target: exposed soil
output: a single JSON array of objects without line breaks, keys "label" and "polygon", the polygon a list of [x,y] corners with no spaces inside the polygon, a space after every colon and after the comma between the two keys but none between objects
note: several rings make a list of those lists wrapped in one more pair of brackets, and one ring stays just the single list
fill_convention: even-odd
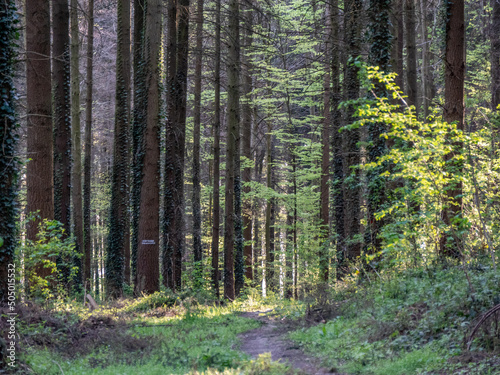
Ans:
[{"label": "exposed soil", "polygon": [[257,320],[262,324],[259,328],[240,334],[241,344],[241,350],[255,358],[264,353],[270,353],[273,361],[278,361],[289,365],[300,373],[310,375],[318,375],[335,374],[333,371],[320,367],[319,359],[307,355],[294,343],[285,339],[290,327],[285,323],[276,318],[258,311],[256,312],[245,312],[241,316]]}]

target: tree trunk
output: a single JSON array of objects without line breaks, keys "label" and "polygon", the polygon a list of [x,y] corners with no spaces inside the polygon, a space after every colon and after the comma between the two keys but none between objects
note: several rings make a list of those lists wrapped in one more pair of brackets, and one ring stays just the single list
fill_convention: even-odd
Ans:
[{"label": "tree trunk", "polygon": [[395,81],[396,85],[404,92],[404,75],[403,60],[404,38],[403,15],[402,7],[403,7],[402,0],[393,0],[392,3],[393,4],[392,11],[392,21],[393,39],[391,55],[391,64],[393,68],[392,70],[397,74]]},{"label": "tree trunk", "polygon": [[[72,181],[73,218],[76,249],[79,254],[83,252],[84,248],[83,239],[83,219],[82,196],[82,161],[81,138],[80,115],[80,84],[79,61],[79,38],[78,15],[78,4],[77,0],[71,0],[70,10],[71,30],[71,70],[70,74],[71,78],[71,120],[72,142],[73,148],[72,152],[73,158]],[[79,265],[77,284],[82,284],[82,271],[81,262],[82,258],[80,255],[76,261],[75,265]]]},{"label": "tree trunk", "polygon": [[91,277],[91,256],[92,252],[91,245],[91,177],[92,155],[92,114],[93,82],[93,49],[94,39],[93,35],[94,15],[94,0],[89,0],[88,7],[88,26],[86,66],[86,109],[84,159],[84,172],[83,195],[83,231],[85,259],[84,268],[84,283],[88,284]]},{"label": "tree trunk", "polygon": [[330,235],[329,226],[329,204],[330,192],[329,188],[330,172],[330,136],[331,114],[331,95],[330,52],[333,40],[332,28],[330,15],[331,9],[327,6],[325,13],[326,24],[325,59],[325,70],[323,86],[323,102],[324,100],[323,111],[322,142],[322,159],[321,170],[320,193],[320,219],[322,242],[319,255],[320,275],[320,279],[327,284],[329,277],[329,239]]},{"label": "tree trunk", "polygon": [[[360,206],[361,202],[359,172],[358,168],[353,171],[352,168],[360,164],[360,151],[358,145],[360,138],[360,133],[359,129],[353,129],[348,131],[342,131],[342,150],[343,158],[342,162],[344,179],[343,184],[344,216],[344,231],[346,243],[345,247],[346,251],[345,257],[349,260],[354,260],[361,255],[361,244],[360,240],[355,238],[361,233],[360,221],[361,217],[361,211]],[[361,0],[349,0],[345,2],[345,30],[344,41],[347,52],[347,56],[353,59],[358,57],[361,52],[360,48],[361,44],[359,19],[360,21],[360,13],[363,9]],[[355,65],[349,62],[345,69],[344,88],[344,94],[345,100],[353,100],[359,97],[359,81],[357,77],[358,69]],[[354,109],[350,107],[346,110],[345,117],[346,125],[353,122]]]},{"label": "tree trunk", "polygon": [[431,70],[431,64],[430,43],[427,30],[428,28],[427,5],[427,0],[420,0],[420,5],[421,17],[420,24],[421,22],[422,45],[422,67],[423,75],[422,73],[423,93],[423,101],[424,117],[426,120],[430,113],[429,108],[431,104],[433,93],[432,85],[433,86]]},{"label": "tree trunk", "polygon": [[331,19],[333,43],[331,49],[332,99],[332,121],[333,127],[332,131],[333,167],[333,181],[332,188],[333,192],[334,216],[334,227],[336,235],[336,273],[338,278],[341,274],[340,268],[344,266],[345,249],[344,214],[344,207],[342,186],[343,182],[343,164],[342,141],[342,136],[339,130],[342,126],[342,115],[338,107],[342,99],[342,95],[340,83],[340,64],[341,56],[339,43],[340,37],[339,23],[340,19],[338,8],[338,0],[335,0],[332,5]]},{"label": "tree trunk", "polygon": [[221,9],[221,0],[216,0],[215,25],[215,58],[214,81],[214,122],[213,126],[214,140],[213,146],[214,164],[213,191],[213,213],[212,236],[211,248],[212,256],[212,283],[216,294],[216,298],[220,299],[219,284],[219,244],[220,222],[220,132],[220,63],[221,57],[220,55],[221,41],[220,33],[221,29],[220,17]]},{"label": "tree trunk", "polygon": [[[9,285],[13,276],[18,274],[13,268],[15,249],[17,245],[16,221],[18,211],[16,202],[17,190],[18,162],[16,158],[16,146],[18,138],[16,132],[17,125],[14,104],[15,95],[13,77],[14,43],[16,34],[15,15],[15,5],[13,0],[0,0],[0,19],[3,25],[2,36],[0,40],[0,76],[0,90],[3,102],[0,108],[0,118],[2,119],[0,127],[0,169],[0,206],[0,237],[3,242],[0,246],[0,278],[2,282],[0,286],[0,305],[8,301]],[[4,351],[2,359],[7,356]],[[0,359],[0,366],[4,363]],[[0,339],[5,338],[3,334]]]},{"label": "tree trunk", "polygon": [[[388,73],[390,65],[390,57],[392,37],[390,29],[390,23],[389,14],[391,7],[391,0],[371,0],[370,5],[370,45],[369,60],[370,64],[379,67],[383,73]],[[378,166],[367,172],[368,192],[368,217],[367,228],[365,234],[365,244],[368,253],[377,254],[382,250],[382,242],[380,237],[380,233],[385,223],[383,219],[376,220],[375,214],[383,207],[386,202],[387,197],[385,192],[386,186],[385,178],[380,175],[384,172],[383,166]],[[370,123],[368,127],[368,136],[370,143],[367,147],[368,155],[368,161],[374,163],[387,152],[385,139],[381,135],[386,132],[386,127],[384,123]],[[377,97],[387,97],[386,88],[380,83],[375,84],[374,92]]]},{"label": "tree trunk", "polygon": [[144,153],[142,165],[142,185],[140,191],[139,219],[138,228],[136,294],[147,293],[152,293],[159,290],[159,184],[160,166],[159,115],[160,83],[159,60],[161,36],[161,0],[148,0],[146,8],[146,28],[144,37],[147,98],[146,126],[143,138],[143,147]]},{"label": "tree trunk", "polygon": [[240,128],[239,97],[240,56],[239,33],[239,4],[238,0],[230,0],[229,4],[228,55],[227,71],[228,79],[228,109],[227,128],[226,167],[225,208],[224,253],[224,297],[229,300],[234,300],[235,296],[234,253],[236,253],[236,260],[239,261],[239,249],[236,247],[239,240],[239,235],[237,225],[241,217],[237,218],[238,212],[236,211],[238,202],[241,204],[241,196],[239,176],[239,148],[240,135],[239,132]]},{"label": "tree trunk", "polygon": [[492,109],[495,110],[500,103],[500,0],[491,0],[492,4],[492,14],[491,37],[491,63],[492,81],[491,85],[492,105]]},{"label": "tree trunk", "polygon": [[68,0],[52,0],[53,41],[52,46],[53,69],[52,76],[53,81],[54,113],[54,213],[55,219],[61,222],[65,230],[65,234],[69,235],[71,230],[70,211],[71,189],[71,115],[70,92],[69,15]]},{"label": "tree trunk", "polygon": [[405,0],[405,16],[406,36],[407,58],[407,72],[408,94],[408,104],[415,106],[415,111],[417,118],[419,113],[418,93],[417,84],[417,72],[416,49],[416,37],[415,14],[415,0]]},{"label": "tree trunk", "polygon": [[167,80],[169,88],[167,95],[167,150],[165,176],[166,180],[165,187],[164,240],[164,263],[162,267],[165,286],[174,290],[179,290],[182,282],[182,261],[184,242],[184,159],[185,149],[187,76],[189,4],[189,0],[170,0],[168,4],[168,32],[169,48],[167,48]]},{"label": "tree trunk", "polygon": [[114,299],[122,296],[124,267],[124,249],[126,245],[126,234],[129,230],[128,209],[128,203],[129,137],[129,123],[130,63],[130,2],[125,0],[119,0],[117,8],[118,25],[117,30],[118,35],[117,42],[116,75],[116,102],[115,115],[113,168],[111,186],[111,209],[109,221],[109,231],[107,244],[106,273],[106,294]]},{"label": "tree trunk", "polygon": [[131,274],[133,280],[137,285],[137,262],[139,218],[142,182],[143,182],[142,170],[144,162],[144,136],[146,125],[146,113],[147,103],[145,67],[144,25],[145,18],[146,0],[134,0],[133,63],[133,80],[134,84],[133,107],[132,140],[132,167],[134,171],[132,181],[132,229],[131,252]]},{"label": "tree trunk", "polygon": [[194,86],[194,118],[193,141],[193,166],[192,164],[193,174],[192,178],[193,184],[193,194],[192,198],[193,210],[193,240],[195,275],[194,274],[196,288],[200,288],[202,281],[202,256],[201,225],[202,221],[201,214],[201,194],[200,171],[200,149],[201,127],[201,101],[202,79],[202,71],[203,15],[203,0],[197,0],[196,31],[195,69]]},{"label": "tree trunk", "polygon": [[[458,130],[464,130],[464,86],[465,64],[465,36],[464,13],[464,0],[456,0],[447,4],[446,41],[445,64],[445,102],[443,118],[445,122],[450,123],[456,122]],[[440,243],[440,252],[442,256],[458,257],[462,248],[462,244],[457,233],[458,226],[453,224],[454,218],[462,218],[462,182],[455,182],[447,187],[446,196],[442,215],[443,221],[448,228],[441,236]],[[445,156],[446,168],[449,175],[460,174],[463,166],[461,162],[454,159],[464,145],[454,144],[455,151]],[[454,240],[449,240],[450,236]]]},{"label": "tree trunk", "polygon": [[168,44],[166,52],[167,56],[167,91],[166,95],[167,103],[166,144],[165,179],[163,231],[163,259],[162,270],[163,280],[165,287],[175,291],[174,274],[175,249],[176,215],[176,208],[174,198],[176,197],[175,174],[175,162],[177,149],[176,144],[177,140],[175,135],[178,130],[176,127],[177,109],[175,101],[176,89],[177,53],[177,0],[169,0],[167,4],[167,36]]},{"label": "tree trunk", "polygon": [[[268,197],[266,205],[265,238],[265,254],[266,258],[265,265],[265,271],[266,291],[273,290],[274,286],[273,284],[274,272],[274,245],[273,206],[273,197]],[[272,183],[272,162],[273,164],[272,155],[272,126],[269,120],[267,124],[266,145],[266,184],[269,192],[273,188]]]},{"label": "tree trunk", "polygon": [[[242,154],[248,162],[252,159],[251,145],[252,129],[252,109],[250,104],[252,87],[252,78],[251,63],[248,54],[251,49],[253,29],[253,15],[250,6],[246,14],[245,42],[244,40],[245,51],[242,62],[243,72],[243,85],[242,85],[244,101],[242,105]],[[244,249],[245,267],[245,275],[248,280],[253,280],[252,238],[252,201],[248,196],[251,190],[249,184],[251,181],[251,167],[247,166],[243,171],[242,176],[243,183],[245,184],[243,191],[246,197],[243,204],[243,217],[244,237],[245,245]]]},{"label": "tree trunk", "polygon": [[[53,177],[53,142],[51,93],[50,42],[50,5],[49,1],[26,0],[26,51],[27,62],[26,67],[27,87],[27,157],[31,159],[27,165],[26,179],[27,189],[27,213],[34,213],[38,211],[39,219],[27,223],[27,239],[35,241],[39,222],[44,219],[54,220]],[[36,270],[39,277],[47,277],[50,273],[50,269],[39,266]]]}]

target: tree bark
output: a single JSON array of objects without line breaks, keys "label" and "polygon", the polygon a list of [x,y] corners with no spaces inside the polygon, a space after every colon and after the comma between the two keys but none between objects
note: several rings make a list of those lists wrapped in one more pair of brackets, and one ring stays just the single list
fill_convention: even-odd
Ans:
[{"label": "tree bark", "polygon": [[176,93],[177,47],[177,0],[169,0],[167,4],[167,36],[168,44],[166,53],[167,55],[167,91],[166,95],[167,105],[166,142],[165,181],[164,205],[163,232],[163,259],[162,270],[163,280],[165,287],[175,290],[174,276],[175,247],[176,217],[176,201],[174,200],[176,196],[175,161],[177,157],[176,134],[178,130],[176,127],[177,110],[175,99]]},{"label": "tree bark", "polygon": [[144,162],[144,136],[146,125],[146,115],[147,101],[145,67],[145,59],[144,55],[145,51],[144,42],[146,0],[134,0],[133,63],[133,79],[134,85],[133,108],[132,139],[132,167],[134,171],[132,181],[132,229],[131,252],[131,276],[135,283],[137,283],[137,262],[139,218],[141,194],[141,190],[143,179],[142,170]]},{"label": "tree bark", "polygon": [[415,106],[415,113],[418,118],[419,110],[417,79],[417,72],[416,49],[416,32],[417,34],[415,23],[415,0],[405,0],[405,16],[406,36],[407,58],[407,72],[408,94],[408,104]]},{"label": "tree bark", "polygon": [[[455,122],[459,130],[464,130],[464,88],[465,66],[465,35],[464,12],[464,0],[456,0],[447,2],[446,39],[445,66],[445,102],[443,118],[445,122],[450,123]],[[440,252],[442,256],[458,257],[462,248],[462,243],[457,233],[458,225],[453,223],[454,219],[462,217],[462,182],[455,182],[446,187],[446,196],[442,215],[444,224],[448,227],[440,237]],[[463,146],[462,144],[453,144],[455,150],[445,156],[447,174],[452,175],[460,174],[463,167],[462,162],[453,159],[460,151]],[[449,240],[450,236],[453,240]]]},{"label": "tree bark", "polygon": [[[72,144],[73,148],[72,153],[73,157],[72,184],[73,219],[76,244],[76,249],[78,253],[83,255],[84,248],[83,239],[83,223],[82,190],[82,161],[81,138],[80,113],[80,83],[79,60],[79,37],[78,14],[78,4],[77,0],[71,0],[70,8],[71,34],[71,69],[70,73],[71,79],[71,118]],[[75,264],[80,266],[78,273],[79,276],[77,281],[78,285],[82,283],[82,269],[81,260],[85,257],[79,256]]]},{"label": "tree bark", "polygon": [[429,110],[433,96],[433,83],[431,69],[431,62],[430,43],[427,30],[428,28],[427,0],[420,0],[420,5],[421,17],[420,24],[421,22],[422,45],[422,65],[423,77],[422,81],[423,85],[423,101],[424,117],[426,120],[430,113]]},{"label": "tree bark", "polygon": [[[244,44],[245,48],[242,64],[243,70],[242,74],[243,82],[242,86],[244,101],[242,104],[242,154],[247,161],[252,160],[251,148],[252,128],[252,109],[250,104],[252,87],[252,78],[251,63],[247,52],[250,52],[253,38],[253,14],[250,7],[247,10],[245,21],[246,21],[245,38]],[[243,203],[243,216],[244,238],[245,244],[244,248],[245,268],[245,275],[248,280],[253,280],[252,236],[252,201],[248,196],[251,190],[249,184],[251,181],[251,167],[248,166],[243,169],[242,178],[244,186],[243,191],[246,197]]]},{"label": "tree bark", "polygon": [[[53,175],[53,142],[52,119],[51,86],[50,45],[50,5],[49,1],[26,0],[26,51],[27,62],[26,66],[27,86],[27,157],[31,159],[28,163],[26,180],[27,188],[27,205],[26,209],[29,214],[38,212],[39,218],[27,223],[27,239],[35,241],[39,223],[44,219],[54,220]],[[36,270],[39,277],[47,277],[50,273],[49,269],[39,266]]]},{"label": "tree bark", "polygon": [[94,0],[89,0],[88,7],[88,23],[87,52],[86,59],[87,63],[86,70],[86,108],[85,133],[84,160],[83,204],[83,231],[85,259],[84,268],[84,282],[87,286],[91,278],[91,256],[92,252],[91,245],[91,177],[92,155],[92,109],[93,87],[93,56],[94,34],[93,30],[94,20]]},{"label": "tree bark", "polygon": [[[383,73],[389,73],[392,37],[390,29],[390,18],[391,0],[370,0],[370,44],[369,61],[371,65],[378,66]],[[368,192],[368,219],[367,228],[365,234],[365,245],[368,253],[377,254],[382,250],[382,241],[380,237],[380,233],[385,223],[384,219],[376,219],[375,214],[383,207],[387,200],[386,189],[386,179],[380,175],[384,172],[384,166],[378,166],[367,172]],[[370,142],[367,147],[368,155],[368,161],[374,163],[387,152],[386,141],[381,135],[386,132],[386,125],[383,123],[370,123],[368,127],[368,137]],[[374,94],[378,97],[387,97],[386,89],[381,83],[375,83]]]},{"label": "tree bark", "polygon": [[220,34],[221,28],[220,18],[221,8],[221,0],[216,0],[215,23],[215,58],[214,81],[214,121],[213,125],[214,141],[213,145],[214,165],[213,190],[213,213],[212,236],[211,248],[212,256],[212,283],[217,299],[220,299],[219,282],[219,244],[220,222],[220,132],[220,62],[221,58],[220,54],[221,42],[221,38]]},{"label": "tree bark", "polygon": [[193,242],[195,274],[194,276],[197,289],[201,286],[202,280],[202,256],[201,225],[202,221],[201,214],[201,194],[200,171],[201,113],[202,68],[203,20],[203,0],[197,0],[196,29],[195,69],[194,86],[194,117],[193,140],[193,165],[192,163],[193,174],[192,178],[193,184],[193,193],[192,197],[193,213]]},{"label": "tree bark", "polygon": [[336,235],[336,274],[338,278],[341,274],[341,269],[344,265],[346,248],[345,250],[344,213],[344,206],[342,185],[344,177],[343,170],[342,136],[340,130],[342,126],[342,115],[338,107],[342,99],[342,95],[340,81],[340,72],[341,50],[339,45],[340,35],[339,25],[340,21],[338,6],[338,0],[335,0],[332,5],[331,19],[333,42],[331,48],[332,100],[332,113],[333,133],[332,138],[333,160],[333,182],[332,187],[333,191],[334,217],[334,227]]},{"label": "tree bark", "polygon": [[[352,170],[352,168],[360,164],[360,152],[358,144],[360,140],[360,132],[358,128],[346,131],[342,131],[343,177],[344,223],[344,231],[346,243],[345,249],[346,249],[345,259],[350,260],[354,260],[361,255],[361,244],[360,240],[355,238],[361,233],[360,221],[361,217],[361,211],[360,206],[361,202],[359,173],[358,169]],[[349,0],[345,2],[345,18],[344,25],[345,29],[344,40],[347,56],[352,59],[357,58],[361,52],[360,23],[359,25],[360,13],[363,9],[361,0]],[[359,81],[357,77],[358,69],[354,64],[348,63],[345,70],[344,87],[344,96],[345,100],[352,100],[358,98],[359,94]],[[346,111],[345,116],[346,125],[354,121],[353,115],[355,110],[350,106]]]},{"label": "tree bark", "polygon": [[238,248],[236,247],[239,235],[237,226],[238,220],[241,220],[241,211],[238,219],[237,205],[239,199],[241,201],[239,181],[239,159],[240,123],[239,99],[240,57],[239,28],[239,4],[238,0],[230,0],[229,4],[228,53],[227,73],[228,79],[228,104],[226,162],[225,212],[224,241],[224,297],[229,300],[234,300],[235,296],[235,275],[234,252],[239,257]]},{"label": "tree bark", "polygon": [[404,92],[404,75],[403,60],[404,38],[403,15],[402,7],[403,8],[402,0],[395,0],[391,3],[393,4],[392,11],[392,21],[393,39],[391,55],[391,61],[392,69],[397,75],[395,82],[398,87]]},{"label": "tree bark", "polygon": [[52,48],[53,69],[52,73],[54,102],[54,148],[54,217],[63,224],[66,236],[70,234],[71,228],[70,212],[71,190],[71,118],[70,85],[69,16],[68,0],[52,0],[53,43]]},{"label": "tree bark", "polygon": [[159,290],[159,189],[160,163],[159,120],[160,79],[159,64],[161,37],[161,0],[148,0],[146,8],[146,23],[144,43],[144,50],[146,72],[145,72],[147,95],[146,125],[143,140],[144,159],[142,163],[142,185],[140,191],[140,198],[138,232],[137,265],[136,294],[145,293],[149,294]]},{"label": "tree bark", "polygon": [[329,243],[330,231],[329,214],[330,192],[329,188],[330,172],[330,136],[331,114],[331,77],[330,70],[331,66],[330,61],[331,51],[330,51],[333,40],[332,28],[330,15],[331,9],[327,6],[325,13],[326,24],[325,59],[325,70],[323,86],[323,109],[322,144],[321,179],[320,184],[320,219],[322,243],[320,249],[319,257],[320,271],[320,279],[327,284],[329,277]]},{"label": "tree bark", "polygon": [[165,286],[174,290],[179,290],[182,283],[182,259],[184,248],[184,163],[186,128],[186,100],[188,44],[189,6],[189,0],[170,0],[168,7],[168,33],[169,45],[168,52],[167,80],[169,88],[167,95],[167,149],[165,177],[165,196],[164,237],[164,263],[162,267]]},{"label": "tree bark", "polygon": [[[266,291],[274,290],[274,228],[273,221],[274,217],[273,198],[269,196],[266,203],[265,232],[265,254],[266,258],[265,265],[265,271]],[[269,192],[273,189],[272,169],[273,158],[272,147],[272,126],[270,121],[267,122],[266,147],[266,184]]]},{"label": "tree bark", "polygon": [[129,230],[128,209],[128,203],[129,197],[128,193],[129,147],[129,121],[130,103],[129,99],[130,87],[130,2],[125,0],[119,0],[117,8],[118,25],[117,30],[118,35],[117,44],[116,71],[116,99],[114,137],[114,151],[111,187],[111,209],[109,221],[109,231],[107,244],[106,273],[106,294],[113,298],[121,297],[123,289],[124,259],[124,249],[126,245],[126,234]]}]

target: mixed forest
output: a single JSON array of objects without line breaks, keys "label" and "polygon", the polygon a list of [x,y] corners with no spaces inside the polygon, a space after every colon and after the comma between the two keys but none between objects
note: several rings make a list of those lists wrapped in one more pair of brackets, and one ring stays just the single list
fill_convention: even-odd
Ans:
[{"label": "mixed forest", "polygon": [[[0,0],[0,345],[0,372],[58,374],[295,374],[500,374],[500,273],[498,269],[500,241],[500,0],[491,0],[139,0]],[[267,343],[272,357],[253,352],[273,326],[283,341]],[[276,355],[273,351],[291,340],[301,353]],[[304,355],[318,367],[277,359]]]}]

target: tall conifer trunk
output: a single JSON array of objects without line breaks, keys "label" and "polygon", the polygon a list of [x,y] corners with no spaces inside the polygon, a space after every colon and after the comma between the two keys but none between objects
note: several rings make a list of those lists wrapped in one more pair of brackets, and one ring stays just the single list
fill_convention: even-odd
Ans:
[{"label": "tall conifer trunk", "polygon": [[[41,219],[54,219],[53,178],[53,141],[52,116],[51,91],[50,36],[50,5],[49,1],[26,0],[26,53],[27,61],[26,65],[27,87],[27,157],[31,159],[27,165],[26,179],[27,189],[27,213],[33,213],[37,212]],[[35,241],[40,220],[34,220],[27,223],[27,239]],[[35,270],[40,277],[45,277],[50,274],[50,270],[41,266]]]},{"label": "tall conifer trunk", "polygon": [[331,51],[330,51],[333,40],[331,20],[330,14],[331,10],[328,4],[325,12],[326,26],[325,59],[325,70],[323,86],[324,96],[322,136],[322,157],[321,170],[320,193],[320,218],[322,234],[322,243],[319,255],[320,271],[320,279],[327,284],[329,277],[329,258],[328,254],[330,233],[329,222],[329,204],[330,192],[329,188],[330,172],[330,137],[331,115],[331,77],[330,70],[331,66],[330,61]]},{"label": "tall conifer trunk", "polygon": [[92,252],[91,245],[91,176],[92,154],[92,114],[93,82],[93,49],[94,39],[93,35],[94,15],[94,0],[89,0],[87,14],[88,12],[88,26],[86,66],[86,104],[85,136],[84,157],[84,171],[83,194],[83,231],[85,259],[84,268],[84,283],[90,288],[89,284],[91,277],[91,256]]},{"label": "tall conifer trunk", "polygon": [[331,15],[332,39],[333,39],[331,55],[332,93],[332,122],[333,126],[332,133],[333,165],[333,181],[332,188],[333,192],[334,218],[334,227],[336,235],[336,250],[337,278],[341,275],[340,267],[343,267],[345,255],[345,250],[344,211],[344,206],[342,186],[343,180],[343,165],[342,142],[342,136],[339,130],[342,126],[342,115],[338,107],[342,99],[342,95],[340,83],[340,69],[339,65],[341,60],[340,55],[341,55],[339,46],[340,34],[339,25],[340,19],[338,7],[338,0],[334,0],[332,4]]},{"label": "tall conifer trunk", "polygon": [[[352,168],[360,164],[360,152],[358,144],[360,140],[360,133],[359,129],[353,129],[348,131],[342,131],[343,181],[344,221],[344,226],[346,259],[353,260],[361,255],[361,244],[360,240],[355,238],[361,233],[360,221],[361,217],[361,211],[360,206],[361,202],[359,174],[359,170],[352,170]],[[345,0],[344,26],[345,30],[344,39],[347,55],[351,59],[357,58],[361,52],[360,24],[359,24],[362,8],[362,0]],[[358,98],[359,94],[359,81],[357,77],[358,69],[350,60],[347,65],[345,70],[344,85],[344,96],[345,100],[352,100]],[[346,110],[345,117],[346,124],[353,123],[354,108],[350,107]]]},{"label": "tall conifer trunk", "polygon": [[[239,262],[239,246],[241,225],[238,226],[238,220],[241,224],[241,206],[240,207],[240,216],[238,219],[238,204],[241,205],[241,200],[239,165],[240,120],[239,101],[240,56],[239,33],[239,4],[238,0],[230,0],[229,5],[229,27],[228,32],[229,36],[227,73],[228,77],[228,109],[227,128],[226,167],[225,208],[224,251],[224,298],[234,301],[235,295],[239,290],[235,290],[235,260]],[[238,284],[239,289],[242,284]],[[234,256],[236,252],[236,260]]]},{"label": "tall conifer trunk", "polygon": [[147,0],[146,11],[146,25],[144,39],[145,72],[146,84],[146,126],[142,137],[144,154],[142,162],[142,185],[140,191],[139,218],[138,227],[136,294],[145,293],[152,293],[159,290],[159,177],[160,165],[159,116],[160,108],[159,104],[160,94],[159,85],[160,81],[159,62],[161,35],[161,0]]},{"label": "tall conifer trunk", "polygon": [[219,282],[219,243],[220,221],[220,133],[220,84],[221,38],[220,34],[221,28],[220,18],[221,10],[221,0],[216,0],[215,23],[215,58],[214,81],[214,121],[213,125],[214,141],[213,145],[214,165],[213,190],[213,210],[212,233],[211,249],[212,257],[212,283],[217,299],[220,299]]},{"label": "tall conifer trunk", "polygon": [[52,52],[53,66],[52,72],[54,103],[54,205],[54,218],[63,224],[67,236],[71,230],[70,211],[71,189],[71,115],[70,92],[70,57],[69,24],[69,9],[67,0],[52,0],[52,12],[53,34]]},{"label": "tall conifer trunk", "polygon": [[[455,0],[446,2],[446,41],[445,64],[445,104],[443,118],[449,124],[456,122],[457,129],[464,130],[464,88],[465,66],[465,34],[464,11],[464,0]],[[462,182],[456,182],[447,186],[446,195],[442,216],[445,224],[448,228],[442,234],[440,240],[440,252],[442,256],[459,257],[463,245],[457,232],[458,227],[453,220],[462,218]],[[453,158],[461,151],[463,144],[453,144],[455,150],[445,156],[447,174],[451,176],[460,174],[463,167],[462,162]]]},{"label": "tall conifer trunk", "polygon": [[175,203],[174,198],[176,193],[175,180],[176,140],[175,134],[176,128],[176,108],[174,99],[176,94],[175,82],[177,66],[176,56],[177,44],[177,29],[176,25],[177,17],[177,0],[169,0],[167,4],[167,48],[166,52],[167,56],[167,91],[166,95],[167,103],[166,144],[165,177],[164,207],[163,228],[163,258],[162,271],[164,286],[173,290],[175,289],[174,278],[174,263],[175,259],[174,252],[175,246],[176,216]]},{"label": "tall conifer trunk", "polygon": [[189,6],[189,0],[170,0],[168,4],[168,17],[167,80],[168,89],[167,96],[167,119],[166,134],[167,150],[165,169],[165,206],[163,222],[164,231],[164,238],[163,261],[162,270],[165,286],[174,290],[180,289],[182,278],[182,260],[184,245],[184,162],[186,127],[186,100],[188,44]]},{"label": "tall conifer trunk", "polygon": [[[242,86],[244,101],[242,105],[242,154],[248,161],[252,159],[251,150],[252,124],[252,109],[250,104],[252,87],[252,76],[251,63],[249,57],[249,51],[251,50],[253,29],[253,13],[248,8],[245,19],[246,23],[244,44],[245,48],[245,53],[243,54],[242,61],[243,72],[242,76],[243,82]],[[245,268],[245,275],[248,280],[253,280],[252,238],[252,201],[248,196],[251,190],[248,185],[251,181],[251,167],[248,166],[243,169],[242,178],[243,184],[246,184],[242,191],[247,197],[243,203],[243,218],[244,238],[245,244],[244,248]]]},{"label": "tall conifer trunk", "polygon": [[420,18],[422,41],[422,78],[423,88],[422,92],[423,100],[422,102],[424,111],[424,117],[425,119],[430,115],[429,109],[433,95],[433,85],[431,69],[431,60],[430,43],[427,30],[428,28],[427,0],[419,0],[420,6],[421,20]]},{"label": "tall conifer trunk", "polygon": [[[80,116],[80,83],[79,60],[79,37],[78,14],[78,5],[77,0],[71,0],[70,8],[71,32],[71,67],[70,71],[71,81],[71,118],[72,144],[73,148],[72,152],[73,158],[72,181],[72,191],[73,213],[74,232],[76,241],[76,249],[79,254],[83,252],[84,248],[83,239],[83,224],[82,191],[82,160],[81,139]],[[75,265],[79,266],[78,277],[77,283],[81,284],[82,280],[82,266],[81,261],[83,257],[79,256],[76,261]]]},{"label": "tall conifer trunk", "polygon": [[404,75],[403,60],[404,38],[403,15],[403,0],[392,0],[392,27],[393,35],[392,33],[393,40],[391,54],[391,59],[392,71],[397,74],[395,81],[396,85],[404,92]]},{"label": "tall conifer trunk", "polygon": [[132,167],[134,171],[132,181],[132,197],[131,201],[132,207],[132,228],[131,251],[131,276],[135,283],[137,274],[137,260],[139,219],[142,179],[142,169],[144,161],[144,136],[146,124],[146,113],[147,101],[145,68],[144,27],[146,4],[146,0],[134,0],[134,12],[133,51],[133,80],[134,84],[133,107],[132,140]]},{"label": "tall conifer trunk", "polygon": [[109,231],[107,245],[106,270],[106,292],[109,297],[117,298],[121,296],[123,289],[124,259],[124,250],[126,243],[129,222],[128,217],[128,200],[129,140],[129,117],[130,69],[130,2],[126,0],[119,0],[117,8],[118,25],[117,30],[118,35],[117,44],[116,71],[116,93],[113,162],[111,189],[111,206],[109,222]]},{"label": "tall conifer trunk", "polygon": [[[390,12],[392,0],[370,0],[370,45],[369,60],[370,64],[380,67],[382,72],[388,73],[390,65],[390,58],[392,37],[390,29]],[[386,181],[381,175],[384,171],[383,166],[379,166],[367,172],[368,188],[368,218],[367,229],[365,233],[365,243],[369,252],[375,254],[379,253],[382,249],[382,244],[380,236],[380,232],[384,224],[384,219],[377,220],[375,215],[383,206],[386,202]],[[367,148],[368,154],[368,161],[374,163],[386,153],[386,141],[381,135],[386,132],[386,127],[384,123],[370,123],[368,129],[368,135],[370,143]],[[378,97],[386,97],[386,88],[381,84],[377,82],[373,92]]]},{"label": "tall conifer trunk", "polygon": [[194,259],[196,271],[194,277],[198,288],[201,284],[202,258],[201,225],[202,220],[201,215],[201,195],[200,172],[201,112],[202,69],[202,44],[203,40],[202,36],[203,28],[203,0],[197,0],[196,29],[195,69],[194,86],[194,118],[193,141],[193,165],[192,163],[193,174],[192,178],[193,184],[193,193],[192,197],[193,213],[193,239]]},{"label": "tall conifer trunk", "polygon": [[415,23],[415,0],[405,0],[405,17],[406,37],[407,59],[407,72],[408,94],[408,100],[409,104],[415,106],[416,114],[418,118],[419,111],[419,107],[417,87],[417,78],[416,43],[416,32],[417,34]]}]

